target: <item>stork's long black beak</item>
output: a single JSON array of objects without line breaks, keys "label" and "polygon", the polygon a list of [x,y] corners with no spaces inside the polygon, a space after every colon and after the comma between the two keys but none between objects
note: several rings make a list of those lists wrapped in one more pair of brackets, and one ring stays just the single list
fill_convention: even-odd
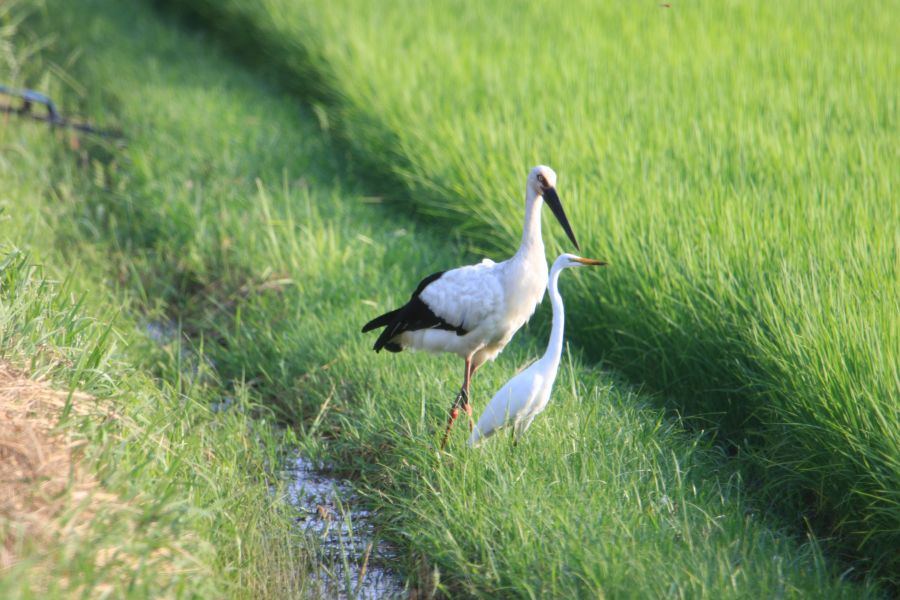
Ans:
[{"label": "stork's long black beak", "polygon": [[549,187],[544,189],[543,196],[547,204],[565,231],[567,235],[574,245],[576,249],[580,250],[580,247],[572,230],[562,206],[561,202],[554,187]]}]

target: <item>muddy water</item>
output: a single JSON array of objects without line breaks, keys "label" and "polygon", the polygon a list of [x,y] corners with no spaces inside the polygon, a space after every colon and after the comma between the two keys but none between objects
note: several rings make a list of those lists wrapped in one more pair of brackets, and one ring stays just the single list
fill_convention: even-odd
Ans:
[{"label": "muddy water", "polygon": [[358,500],[347,483],[327,475],[323,469],[302,457],[296,457],[291,468],[284,472],[291,501],[300,509],[302,516],[298,520],[304,533],[315,538],[320,568],[316,574],[318,591],[325,597],[374,599],[405,598],[409,596],[401,578],[388,567],[393,556],[389,548],[378,539],[369,512],[358,506]]}]

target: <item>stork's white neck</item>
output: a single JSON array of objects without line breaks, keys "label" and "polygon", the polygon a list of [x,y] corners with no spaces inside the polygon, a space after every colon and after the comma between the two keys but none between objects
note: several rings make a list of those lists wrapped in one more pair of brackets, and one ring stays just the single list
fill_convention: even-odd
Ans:
[{"label": "stork's white neck", "polygon": [[534,191],[530,185],[526,189],[525,212],[524,224],[521,244],[517,254],[539,254],[544,261],[544,247],[542,239],[541,222],[541,210],[543,203],[543,198]]},{"label": "stork's white neck", "polygon": [[552,325],[549,344],[547,349],[542,359],[558,365],[560,359],[563,346],[564,328],[564,307],[562,298],[558,290],[558,281],[561,268],[551,270],[548,287],[552,306]]}]

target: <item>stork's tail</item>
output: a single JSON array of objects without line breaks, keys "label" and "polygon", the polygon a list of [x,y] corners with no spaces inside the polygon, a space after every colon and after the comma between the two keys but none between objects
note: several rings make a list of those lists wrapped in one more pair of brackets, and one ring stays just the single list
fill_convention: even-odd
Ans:
[{"label": "stork's tail", "polygon": [[362,331],[364,333],[389,325],[397,316],[401,309],[395,309],[376,318],[370,321],[363,326]]},{"label": "stork's tail", "polygon": [[377,317],[364,325],[362,332],[366,332],[383,327],[387,327],[381,333],[372,348],[377,352],[384,348],[391,352],[399,352],[403,349],[399,344],[389,341],[394,337],[395,333],[396,327],[392,327],[403,307],[401,307]]}]

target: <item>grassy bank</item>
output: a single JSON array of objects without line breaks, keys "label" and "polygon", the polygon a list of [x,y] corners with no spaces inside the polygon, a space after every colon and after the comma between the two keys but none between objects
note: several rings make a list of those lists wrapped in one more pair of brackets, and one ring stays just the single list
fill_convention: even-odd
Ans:
[{"label": "grassy bank", "polygon": [[260,51],[287,76],[304,81],[314,72],[314,96],[329,103],[331,119],[356,157],[404,185],[403,205],[506,254],[519,236],[522,177],[530,165],[542,162],[558,167],[562,195],[588,253],[612,259],[617,268],[578,279],[567,301],[572,313],[592,316],[572,337],[596,359],[601,357],[634,380],[665,391],[670,405],[718,430],[772,504],[796,523],[809,522],[860,568],[895,579],[900,515],[900,373],[900,304],[892,290],[898,287],[896,186],[898,53],[890,35],[897,26],[896,7],[835,1],[791,6],[694,4],[524,6],[510,1],[463,7],[457,3],[293,2],[274,0],[256,3],[179,1],[226,34],[231,44]]},{"label": "grassy bank", "polygon": [[[292,512],[269,496],[270,486],[279,484],[267,475],[283,437],[248,414],[256,408],[244,394],[235,394],[235,410],[216,415],[210,408],[221,392],[210,372],[186,373],[177,356],[157,354],[163,377],[154,380],[134,368],[134,363],[145,364],[154,353],[146,348],[139,362],[123,358],[123,346],[141,342],[124,325],[86,316],[97,306],[80,302],[70,286],[60,286],[44,278],[49,269],[34,270],[23,255],[10,261],[6,254],[1,272],[3,286],[0,305],[0,360],[16,365],[27,377],[53,382],[36,395],[56,400],[53,411],[35,415],[58,427],[74,451],[66,470],[52,476],[46,470],[20,498],[6,496],[0,518],[0,535],[12,561],[0,571],[0,593],[5,598],[92,597],[109,594],[118,597],[284,597],[303,589],[303,572],[310,569],[310,556],[290,531]],[[4,437],[5,460],[17,460],[17,438]],[[53,448],[48,442],[37,454],[45,461]],[[4,379],[4,386],[25,384]],[[10,482],[4,482],[4,494],[10,492]]]},{"label": "grassy bank", "polygon": [[[271,495],[275,457],[289,445],[245,388],[228,386],[234,409],[214,412],[224,388],[197,348],[190,351],[173,338],[162,348],[149,340],[135,310],[146,308],[135,288],[120,285],[120,268],[135,267],[106,238],[101,199],[127,198],[121,187],[108,187],[109,176],[123,165],[125,150],[5,115],[0,128],[0,368],[0,407],[4,420],[0,446],[4,478],[19,461],[26,476],[3,481],[0,508],[0,595],[4,598],[147,597],[283,597],[303,590],[305,573],[313,568],[303,541],[290,531],[294,512]],[[49,91],[69,111],[83,86],[65,70],[66,63],[49,61],[49,56],[71,56],[74,49],[53,43],[48,30],[36,36],[29,25],[15,26],[31,7],[19,3],[0,6],[0,81]],[[29,405],[18,412],[16,402],[27,391]]]},{"label": "grassy bank", "polygon": [[[75,230],[107,253],[108,271],[137,309],[177,316],[212,361],[216,377],[263,401],[295,426],[307,452],[356,477],[382,529],[400,551],[399,565],[427,591],[433,585],[453,595],[534,596],[565,593],[645,597],[866,596],[876,590],[841,580],[813,540],[797,541],[746,498],[743,481],[702,433],[692,432],[604,372],[586,366],[578,351],[571,351],[555,402],[517,450],[498,438],[482,452],[465,452],[459,431],[446,455],[433,448],[457,374],[457,365],[442,358],[417,355],[374,356],[357,328],[382,305],[400,300],[417,275],[463,261],[461,249],[433,239],[343,178],[347,158],[329,144],[325,121],[264,80],[228,65],[211,42],[162,21],[143,4],[90,1],[86,4],[51,2],[34,27],[58,33],[60,48],[78,49],[89,58],[70,66],[83,88],[82,110],[97,122],[123,128],[129,141],[73,210]],[[475,381],[476,407],[542,345],[543,335],[523,335]],[[579,277],[564,280],[564,293],[572,296]],[[569,320],[573,328],[588,321],[576,311]]]}]

